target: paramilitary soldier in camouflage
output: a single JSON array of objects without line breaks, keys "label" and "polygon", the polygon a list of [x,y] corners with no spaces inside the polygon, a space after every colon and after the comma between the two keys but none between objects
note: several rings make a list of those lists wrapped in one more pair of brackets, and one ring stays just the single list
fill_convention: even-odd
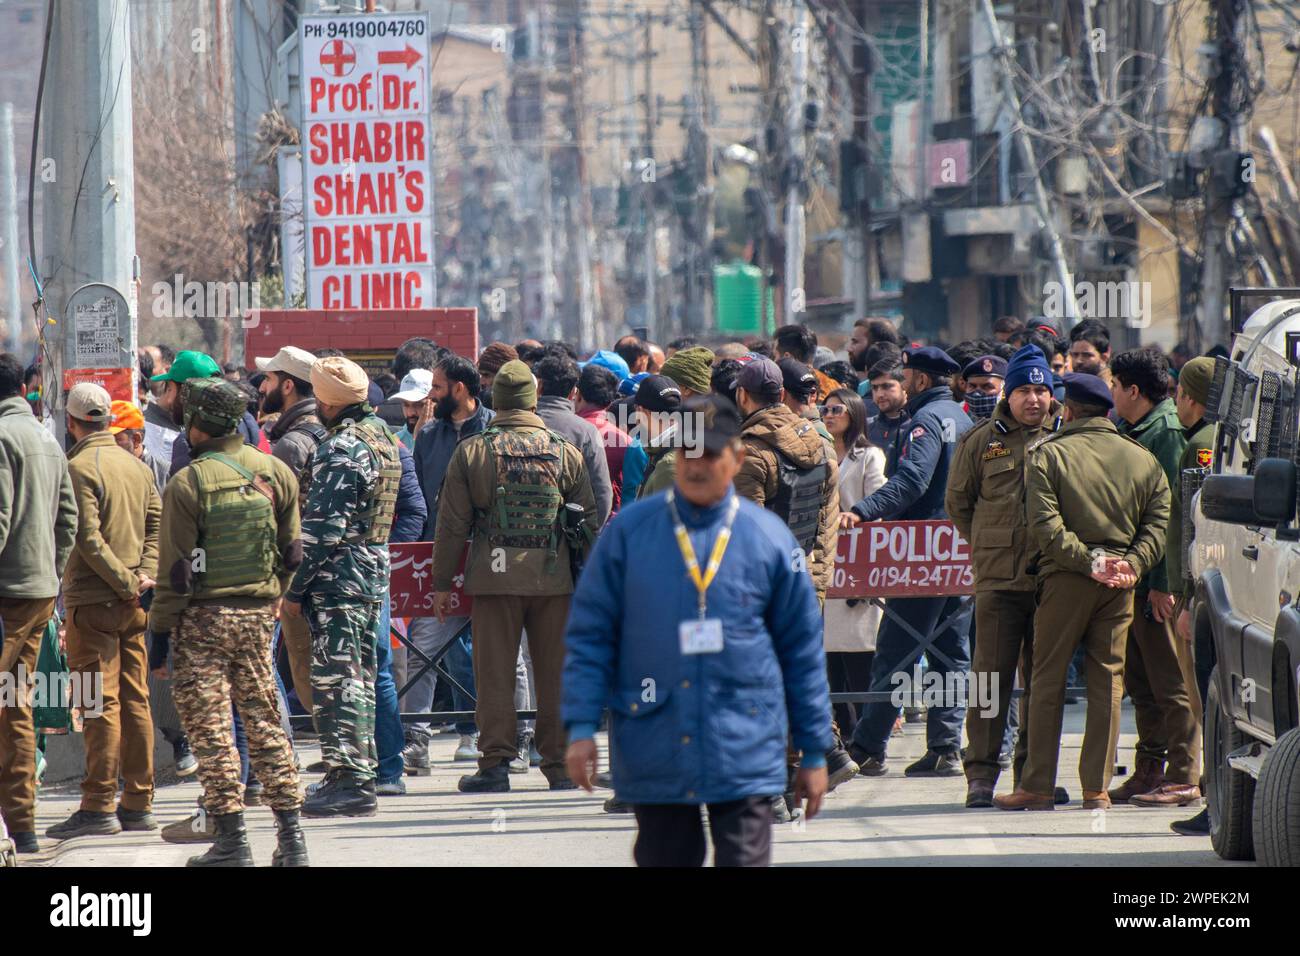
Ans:
[{"label": "paramilitary soldier in camouflage", "polygon": [[244,824],[239,762],[232,742],[231,703],[238,708],[247,733],[252,770],[264,786],[264,801],[274,809],[279,835],[274,866],[305,866],[309,862],[298,816],[302,800],[290,743],[282,729],[270,657],[275,605],[300,559],[297,481],[284,464],[246,444],[236,429],[246,409],[246,397],[236,386],[221,379],[193,379],[185,385],[185,435],[193,452],[191,462],[173,477],[164,491],[159,546],[159,573],[148,622],[154,639],[149,664],[156,669],[165,664],[171,635],[175,633],[174,701],[198,763],[206,810],[215,818],[216,841],[206,854],[188,861],[193,866],[252,866],[253,862]]},{"label": "paramilitary soldier in camouflage", "polygon": [[502,365],[493,382],[492,398],[496,416],[486,430],[462,441],[453,454],[441,489],[431,578],[435,612],[441,621],[449,610],[452,585],[467,539],[473,535],[465,575],[465,592],[472,596],[473,664],[478,694],[476,712],[481,756],[477,773],[460,778],[461,792],[509,792],[508,764],[516,755],[515,672],[522,630],[526,629],[537,682],[536,743],[542,757],[541,769],[552,790],[574,789],[565,766],[566,743],[560,716],[561,677],[565,654],[564,632],[573,590],[572,554],[585,555],[598,524],[595,500],[581,451],[550,430],[536,414],[537,388],[529,366],[515,359]]},{"label": "paramilitary soldier in camouflage", "polygon": [[388,537],[394,518],[401,467],[397,442],[367,402],[368,380],[360,366],[338,355],[317,360],[310,372],[320,418],[329,432],[312,459],[310,484],[302,521],[303,558],[285,599],[285,614],[305,614],[311,629],[313,708],[324,761],[329,767],[325,781],[303,806],[304,816],[370,816],[376,812],[375,684],[378,624],[389,575]]},{"label": "paramilitary soldier in camouflage", "polygon": [[1133,614],[1133,586],[1162,558],[1169,507],[1168,483],[1158,462],[1138,443],[1120,434],[1106,415],[1113,404],[1110,391],[1099,377],[1080,373],[1065,376],[1066,425],[1030,446],[1026,468],[1026,509],[1028,528],[1039,551],[1038,606],[1034,621],[1032,696],[1028,707],[1029,753],[1015,792],[994,797],[994,805],[1005,810],[1053,810],[1066,680],[1071,658],[1082,643],[1087,657],[1087,716],[1079,769],[1085,810],[1110,807],[1106,788],[1112,773],[1118,732],[1127,635]]},{"label": "paramilitary soldier in camouflage", "polygon": [[[991,807],[1017,668],[1021,669],[1024,692],[1020,713],[1026,713],[1032,664],[1035,577],[1029,569],[1032,548],[1024,514],[1024,468],[1026,447],[1046,430],[1050,432],[1061,428],[1060,405],[1052,398],[1050,365],[1038,347],[1026,344],[1005,365],[1004,395],[988,418],[966,433],[957,447],[944,499],[947,513],[969,543],[975,580],[975,645],[971,670],[971,686],[992,689],[994,701],[972,701],[967,710],[968,745],[963,760],[968,783],[966,807]],[[1029,735],[1023,718],[1013,763],[1017,783],[1028,752]]]}]

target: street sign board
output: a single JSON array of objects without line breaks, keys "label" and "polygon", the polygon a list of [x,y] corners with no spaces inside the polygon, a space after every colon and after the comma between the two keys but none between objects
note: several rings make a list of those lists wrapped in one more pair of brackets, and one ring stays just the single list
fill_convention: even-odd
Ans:
[{"label": "street sign board", "polygon": [[303,176],[302,199],[305,219],[306,285],[308,308],[373,310],[429,308],[435,305],[435,264],[430,96],[430,22],[428,13],[305,16],[300,23]]},{"label": "street sign board", "polygon": [[974,593],[974,584],[968,544],[951,522],[941,520],[920,521],[866,522],[840,533],[833,580],[827,596],[831,598],[900,597],[939,597]]}]

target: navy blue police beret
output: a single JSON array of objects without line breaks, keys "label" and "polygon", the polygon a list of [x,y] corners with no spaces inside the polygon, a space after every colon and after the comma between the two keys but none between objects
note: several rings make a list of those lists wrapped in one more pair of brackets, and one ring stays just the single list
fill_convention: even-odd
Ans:
[{"label": "navy blue police beret", "polygon": [[1112,392],[1103,379],[1097,376],[1084,373],[1066,373],[1064,377],[1066,400],[1088,405],[1111,409],[1113,405]]},{"label": "navy blue police beret", "polygon": [[904,366],[920,372],[931,374],[938,376],[950,377],[961,371],[961,367],[945,352],[933,345],[923,347],[910,347],[903,350],[903,360]]},{"label": "navy blue police beret", "polygon": [[1007,361],[995,355],[990,354],[979,357],[968,363],[962,371],[962,377],[966,379],[983,376],[993,376],[1005,379],[1007,370]]}]

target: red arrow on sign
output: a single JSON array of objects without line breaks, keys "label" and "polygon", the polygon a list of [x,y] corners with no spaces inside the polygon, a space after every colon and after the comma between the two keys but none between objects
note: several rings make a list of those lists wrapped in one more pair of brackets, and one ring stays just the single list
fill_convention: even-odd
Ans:
[{"label": "red arrow on sign", "polygon": [[379,51],[378,60],[379,65],[405,63],[408,70],[421,59],[421,55],[419,51],[407,44],[403,51]]}]

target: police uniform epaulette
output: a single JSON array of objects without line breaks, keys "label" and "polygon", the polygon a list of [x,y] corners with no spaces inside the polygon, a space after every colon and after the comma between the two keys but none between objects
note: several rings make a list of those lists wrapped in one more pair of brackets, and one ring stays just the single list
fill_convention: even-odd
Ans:
[{"label": "police uniform epaulette", "polygon": [[992,427],[998,430],[1000,433],[1005,434],[1009,433],[1009,430],[1004,422],[1000,419],[994,419]]}]

